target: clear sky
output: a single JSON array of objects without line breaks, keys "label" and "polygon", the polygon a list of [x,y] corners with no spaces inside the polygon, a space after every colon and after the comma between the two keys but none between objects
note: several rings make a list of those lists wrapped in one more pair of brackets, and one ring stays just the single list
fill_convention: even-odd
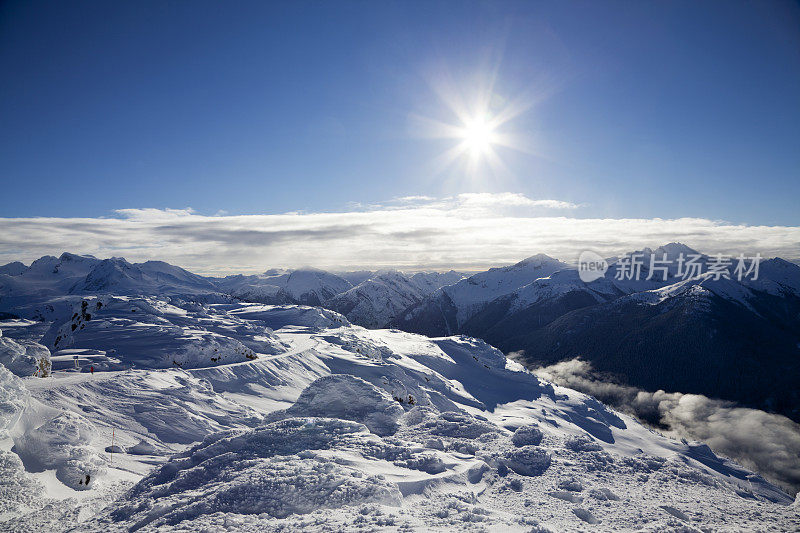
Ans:
[{"label": "clear sky", "polygon": [[[67,2],[7,1],[0,3],[0,217],[119,217],[119,209],[193,209],[201,215],[247,215],[357,211],[404,196],[452,197],[459,193],[515,193],[534,200],[554,200],[579,206],[568,212],[574,218],[700,218],[750,225],[798,226],[800,187],[800,7],[789,1],[459,2],[202,2]],[[511,117],[490,134],[512,143],[489,142],[494,159],[463,154],[443,165],[443,156],[465,139],[435,137],[434,122],[463,127],[464,117],[474,118],[480,100],[488,117]]]}]

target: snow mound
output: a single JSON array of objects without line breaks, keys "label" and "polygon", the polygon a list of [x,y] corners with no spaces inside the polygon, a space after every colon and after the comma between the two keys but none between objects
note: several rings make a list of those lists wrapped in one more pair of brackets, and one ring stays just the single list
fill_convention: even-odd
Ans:
[{"label": "snow mound", "polygon": [[75,413],[65,411],[15,440],[14,450],[19,455],[28,471],[39,471],[55,469],[56,477],[64,484],[76,490],[83,490],[91,488],[97,476],[105,472],[104,460],[88,445],[95,431],[94,425]]},{"label": "snow mound", "polygon": [[583,436],[573,436],[566,439],[563,447],[576,452],[588,452],[601,451],[603,447],[589,437]]},{"label": "snow mound", "polygon": [[20,379],[10,372],[7,368],[0,364],[0,440],[8,437],[10,431],[16,424],[30,399],[30,395]]},{"label": "snow mound", "polygon": [[36,531],[20,524],[19,515],[25,515],[29,516],[41,511],[40,497],[43,487],[24,471],[24,467],[18,456],[12,452],[0,450],[0,502],[0,531]]},{"label": "snow mound", "polygon": [[613,491],[607,488],[600,488],[598,489],[591,489],[589,492],[589,496],[595,499],[602,501],[619,501],[620,497],[616,495]]},{"label": "snow mound", "polygon": [[398,428],[398,420],[404,413],[403,408],[387,393],[360,378],[351,375],[333,374],[318,379],[310,384],[291,407],[282,412],[274,413],[272,417],[322,417],[343,419],[362,423],[374,433],[380,435],[394,434]]},{"label": "snow mound", "polygon": [[49,369],[50,354],[49,350],[44,346],[38,343],[30,342],[23,344],[9,338],[2,336],[2,331],[0,331],[0,363],[12,372],[18,376],[25,377],[33,375],[39,368],[39,362],[43,360]]},{"label": "snow mound", "polygon": [[172,448],[171,444],[188,444],[200,441],[208,434],[237,427],[253,427],[263,422],[263,417],[249,407],[234,402],[215,392],[209,383],[181,370],[161,371],[130,370],[108,378],[83,374],[75,377],[81,379],[68,387],[51,389],[39,396],[49,404],[73,411],[103,430],[103,448],[112,443],[108,422],[111,418],[116,429],[115,444],[125,447],[129,453],[139,455],[153,455]]},{"label": "snow mound", "polygon": [[520,447],[528,445],[538,445],[542,442],[543,435],[537,424],[531,424],[525,426],[519,427],[512,436],[512,442],[515,446]]},{"label": "snow mound", "polygon": [[[75,349],[96,350],[108,357],[93,358],[91,364],[98,370],[121,370],[133,367],[156,368],[167,368],[171,367],[192,368],[206,367],[257,359],[259,353],[276,353],[282,350],[279,342],[263,327],[255,336],[251,326],[240,332],[233,326],[219,327],[219,331],[211,331],[215,323],[199,324],[205,317],[202,312],[194,314],[169,304],[142,298],[114,297],[84,298],[74,307],[71,317],[64,322],[54,323],[41,340],[56,350]],[[247,346],[237,337],[246,338]]]},{"label": "snow mound", "polygon": [[151,443],[141,438],[137,444],[128,448],[125,452],[135,455],[154,455],[159,452],[158,448]]},{"label": "snow mound", "polygon": [[509,468],[518,474],[525,476],[538,476],[543,474],[551,465],[551,457],[549,453],[534,446],[524,446],[520,448],[512,451],[506,456],[506,463]]},{"label": "snow mound", "polygon": [[434,419],[423,422],[422,429],[433,435],[447,437],[470,439],[475,439],[487,433],[497,432],[499,428],[489,423],[481,420],[473,416],[463,412],[450,411],[438,414]]},{"label": "snow mound", "polygon": [[362,424],[342,420],[293,418],[272,423],[250,431],[231,431],[209,437],[204,442],[172,460],[142,480],[125,496],[129,504],[115,510],[103,520],[110,522],[125,522],[131,532],[144,527],[170,526],[205,515],[222,512],[245,515],[260,514],[281,518],[294,514],[304,514],[319,509],[366,503],[400,505],[401,494],[396,484],[374,475],[365,475],[355,468],[316,457],[312,451],[351,446],[369,446],[378,437],[372,436]]}]

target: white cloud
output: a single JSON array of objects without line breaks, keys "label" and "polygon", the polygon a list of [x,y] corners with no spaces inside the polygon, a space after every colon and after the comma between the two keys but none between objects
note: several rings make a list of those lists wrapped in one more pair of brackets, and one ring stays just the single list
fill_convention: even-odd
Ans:
[{"label": "white cloud", "polygon": [[507,192],[505,193],[464,193],[460,194],[456,197],[458,205],[462,207],[482,207],[486,208],[499,207],[524,207],[554,209],[574,209],[580,206],[576,204],[563,201],[548,199],[531,199],[520,193],[515,193]]},{"label": "white cloud", "polygon": [[160,209],[152,208],[130,209],[118,209],[113,211],[124,218],[135,220],[137,219],[148,220],[167,220],[194,214],[195,212],[192,208],[188,207],[183,209]]},{"label": "white cloud", "polygon": [[540,252],[572,262],[587,247],[606,256],[677,240],[708,253],[761,253],[765,256],[800,257],[800,227],[738,225],[698,218],[666,219],[588,219],[553,215],[553,210],[574,209],[574,204],[557,200],[533,199],[514,193],[466,194],[439,199],[415,198],[400,204],[366,206],[344,212],[292,213],[257,215],[201,215],[190,209],[126,209],[117,211],[118,218],[0,218],[0,263],[15,260],[30,261],[44,254],[58,255],[63,251],[94,254],[100,257],[123,256],[132,261],[161,259],[201,273],[260,272],[268,267],[317,266],[323,268],[446,268],[475,269],[511,263]]},{"label": "white cloud", "polygon": [[399,197],[394,200],[403,203],[430,202],[436,200],[434,197],[418,195],[409,196]]}]

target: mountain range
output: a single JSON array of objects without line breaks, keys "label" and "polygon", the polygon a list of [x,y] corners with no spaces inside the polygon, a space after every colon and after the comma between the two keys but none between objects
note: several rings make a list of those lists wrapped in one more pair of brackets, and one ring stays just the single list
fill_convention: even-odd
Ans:
[{"label": "mountain range", "polygon": [[[731,529],[796,530],[800,525],[797,452],[798,425],[781,416],[744,408],[715,410],[707,418],[730,412],[734,418],[698,441],[662,434],[587,394],[550,381],[523,367],[580,357],[627,382],[709,387],[744,402],[792,412],[793,360],[797,314],[797,266],[778,259],[764,260],[758,280],[731,281],[704,274],[684,280],[675,269],[659,280],[616,279],[627,257],[612,258],[606,275],[587,284],[570,265],[543,255],[476,274],[377,272],[332,273],[314,269],[270,270],[255,276],[203,277],[160,261],[136,262],[67,254],[41,258],[30,265],[6,264],[0,279],[0,531],[254,531],[339,530],[654,531],[702,531]],[[684,254],[682,245],[670,245],[638,254]],[[428,337],[386,325],[425,329]],[[735,446],[719,453],[720,439]],[[493,340],[501,350],[467,332]]]},{"label": "mountain range", "polygon": [[[800,419],[800,297],[800,266],[776,257],[760,262],[758,279],[718,279],[709,273],[685,279],[676,270],[677,257],[695,255],[705,268],[713,259],[682,244],[672,243],[652,250],[648,249],[608,259],[609,269],[601,278],[585,283],[574,266],[540,253],[510,266],[491,269],[468,276],[457,272],[420,272],[411,275],[396,271],[327,272],[320,269],[270,270],[258,275],[237,275],[218,278],[200,276],[161,261],[130,263],[121,258],[101,259],[67,253],[42,257],[27,267],[17,262],[0,267],[0,314],[45,320],[59,305],[66,306],[83,294],[148,295],[211,302],[240,301],[267,304],[298,304],[320,306],[340,313],[356,324],[371,328],[390,327],[433,337],[462,334],[485,340],[533,368],[576,358],[589,362],[596,371],[622,383],[646,389],[704,394]],[[639,280],[618,275],[624,258],[639,257],[643,266]],[[648,280],[650,257],[669,259],[669,268]]]}]

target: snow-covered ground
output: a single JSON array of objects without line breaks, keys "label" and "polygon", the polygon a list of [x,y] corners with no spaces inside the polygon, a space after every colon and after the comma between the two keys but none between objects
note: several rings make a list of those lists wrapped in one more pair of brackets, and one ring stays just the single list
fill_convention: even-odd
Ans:
[{"label": "snow-covered ground", "polygon": [[[790,496],[758,476],[713,453],[706,445],[669,440],[586,395],[539,380],[489,345],[468,337],[429,338],[395,330],[368,330],[351,324],[338,313],[313,307],[235,303],[203,304],[126,296],[84,297],[53,310],[53,325],[24,320],[3,321],[5,348],[1,361],[20,361],[19,377],[0,366],[0,531],[186,531],[369,530],[621,531],[800,530],[800,509]],[[46,378],[30,377],[26,346],[46,346],[53,351],[53,376]]]}]

